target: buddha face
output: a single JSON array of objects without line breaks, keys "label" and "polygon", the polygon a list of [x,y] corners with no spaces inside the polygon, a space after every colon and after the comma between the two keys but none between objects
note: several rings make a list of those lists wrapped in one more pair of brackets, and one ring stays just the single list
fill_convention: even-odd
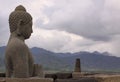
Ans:
[{"label": "buddha face", "polygon": [[24,38],[27,39],[30,37],[32,32],[33,32],[32,27],[32,21],[30,21],[30,22],[24,25],[21,25],[21,33]]}]

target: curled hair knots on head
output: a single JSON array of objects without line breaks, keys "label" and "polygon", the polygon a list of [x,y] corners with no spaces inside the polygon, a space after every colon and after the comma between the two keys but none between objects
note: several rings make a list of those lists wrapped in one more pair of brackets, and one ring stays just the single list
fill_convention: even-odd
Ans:
[{"label": "curled hair knots on head", "polygon": [[17,26],[20,20],[22,21],[22,25],[24,25],[28,23],[32,20],[32,18],[30,14],[26,12],[26,10],[23,6],[19,5],[21,6],[18,6],[14,9],[16,10],[12,12],[9,17],[10,33],[11,31],[11,33],[14,32],[17,28]]},{"label": "curled hair knots on head", "polygon": [[21,5],[20,5],[16,7],[15,10],[16,11],[25,11],[26,13],[26,9]]}]

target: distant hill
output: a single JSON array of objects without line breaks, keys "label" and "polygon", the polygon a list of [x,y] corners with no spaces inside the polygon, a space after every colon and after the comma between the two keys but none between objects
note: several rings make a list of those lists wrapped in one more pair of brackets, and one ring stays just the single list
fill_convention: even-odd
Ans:
[{"label": "distant hill", "polygon": [[[110,56],[110,54],[108,52],[102,53],[96,51],[92,53],[83,51],[82,52],[72,53],[55,53],[41,48],[33,47],[35,48],[31,48],[31,53],[32,51],[35,61],[35,63],[38,63],[43,65],[44,69],[49,70],[66,71],[73,71],[74,67],[75,61],[76,58],[80,58],[81,59],[81,63],[82,71],[105,71],[120,72],[120,57]],[[4,66],[4,57],[5,47],[0,47],[0,68],[3,68]]]}]

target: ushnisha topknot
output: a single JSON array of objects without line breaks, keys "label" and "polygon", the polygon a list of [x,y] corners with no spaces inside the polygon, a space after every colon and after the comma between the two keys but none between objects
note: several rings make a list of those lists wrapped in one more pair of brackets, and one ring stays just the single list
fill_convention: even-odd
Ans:
[{"label": "ushnisha topknot", "polygon": [[16,7],[15,10],[16,11],[25,11],[26,12],[25,6],[24,8],[22,5],[20,5]]},{"label": "ushnisha topknot", "polygon": [[16,31],[17,27],[18,29],[18,24],[21,19],[22,25],[24,25],[30,22],[31,20],[32,22],[32,16],[26,11],[25,7],[21,6],[23,5],[18,5],[20,6],[17,6],[13,12],[11,12],[11,14],[9,16],[9,23],[10,31],[11,33],[15,31]]}]

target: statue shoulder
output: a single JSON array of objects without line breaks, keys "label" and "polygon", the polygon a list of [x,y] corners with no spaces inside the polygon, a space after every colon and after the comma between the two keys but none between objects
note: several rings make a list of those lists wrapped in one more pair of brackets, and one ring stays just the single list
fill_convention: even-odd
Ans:
[{"label": "statue shoulder", "polygon": [[27,47],[25,43],[22,41],[16,38],[9,40],[6,50],[6,52],[9,52],[11,53],[14,52],[12,53],[17,52],[26,52],[27,51]]}]

